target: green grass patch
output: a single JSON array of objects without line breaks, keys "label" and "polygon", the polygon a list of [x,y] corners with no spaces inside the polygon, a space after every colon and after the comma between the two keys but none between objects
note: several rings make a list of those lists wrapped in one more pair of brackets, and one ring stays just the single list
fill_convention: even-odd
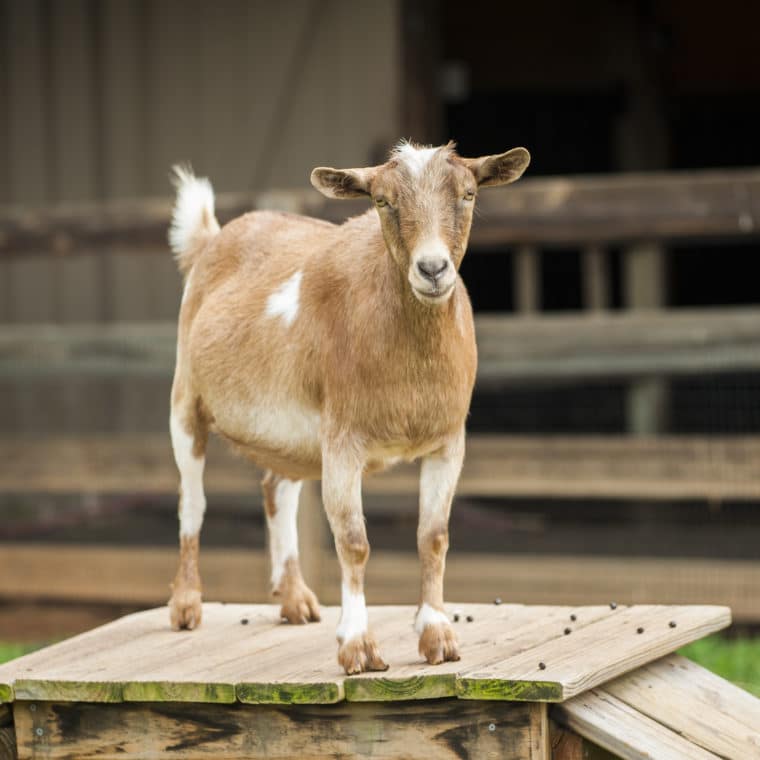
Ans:
[{"label": "green grass patch", "polygon": [[16,658],[35,650],[45,645],[43,644],[17,643],[0,641],[0,664]]},{"label": "green grass patch", "polygon": [[715,673],[760,697],[760,637],[729,639],[716,634],[692,643],[681,649],[679,653]]}]

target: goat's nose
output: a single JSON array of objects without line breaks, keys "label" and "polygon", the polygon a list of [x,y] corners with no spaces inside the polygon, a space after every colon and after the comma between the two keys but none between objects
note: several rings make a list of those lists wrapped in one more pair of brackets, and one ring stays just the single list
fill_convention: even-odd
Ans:
[{"label": "goat's nose", "polygon": [[449,263],[447,259],[443,258],[429,258],[420,260],[417,264],[417,267],[421,275],[435,283],[435,282],[448,267]]}]

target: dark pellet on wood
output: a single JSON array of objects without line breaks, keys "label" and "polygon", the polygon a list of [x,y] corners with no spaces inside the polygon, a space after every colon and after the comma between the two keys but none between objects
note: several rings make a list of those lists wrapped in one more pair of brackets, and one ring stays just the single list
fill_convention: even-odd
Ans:
[{"label": "dark pellet on wood", "polygon": [[249,622],[248,618],[242,618],[240,622],[241,622],[242,625],[247,625]]},{"label": "dark pellet on wood", "polygon": [[577,620],[577,616],[575,614],[571,614],[570,616],[570,620],[574,622]]},{"label": "dark pellet on wood", "polygon": [[609,607],[611,608],[609,609],[615,610],[617,607],[617,603],[615,602],[610,602]]},{"label": "dark pellet on wood", "polygon": [[546,666],[544,662],[539,662],[539,669],[544,670],[546,669]]},{"label": "dark pellet on wood", "polygon": [[677,624],[676,623],[675,621],[670,621],[669,623],[669,627],[671,628],[675,628]]},{"label": "dark pellet on wood", "polygon": [[502,599],[498,597],[494,599],[494,605],[501,605],[502,603]]},{"label": "dark pellet on wood", "polygon": [[467,615],[466,617],[466,621],[468,622],[472,622],[474,621],[474,617],[471,615]]},{"label": "dark pellet on wood", "polygon": [[460,618],[460,615],[455,613],[453,616],[453,621],[455,622],[459,622]]},{"label": "dark pellet on wood", "polygon": [[564,634],[567,635],[569,635],[571,632],[571,628],[567,627],[564,630]]},{"label": "dark pellet on wood", "polygon": [[644,628],[642,627],[638,627],[637,630],[637,634],[641,634],[644,632]]}]

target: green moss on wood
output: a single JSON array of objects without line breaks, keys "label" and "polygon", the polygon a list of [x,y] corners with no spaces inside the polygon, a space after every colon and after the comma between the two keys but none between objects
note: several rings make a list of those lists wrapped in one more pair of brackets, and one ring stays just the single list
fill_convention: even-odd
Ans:
[{"label": "green moss on wood", "polygon": [[370,677],[356,677],[348,678],[344,683],[347,701],[395,701],[442,698],[456,696],[456,678],[454,674],[439,674],[433,675],[416,676],[405,678]]},{"label": "green moss on wood", "polygon": [[13,687],[9,684],[0,684],[0,703],[9,703],[14,701],[14,692]]},{"label": "green moss on wood", "polygon": [[529,681],[518,681],[495,679],[462,677],[457,679],[457,696],[462,699],[549,702],[557,702],[563,700],[563,691],[562,684],[557,682]]},{"label": "green moss on wood", "polygon": [[238,684],[236,688],[237,697],[240,702],[252,704],[332,704],[343,700],[344,696],[342,685],[334,682],[300,684],[296,683],[248,683]]},{"label": "green moss on wood", "polygon": [[122,701],[122,684],[113,682],[44,680],[31,680],[17,679],[14,684],[15,698],[21,700],[100,702],[112,703]]},{"label": "green moss on wood", "polygon": [[236,701],[235,685],[227,683],[178,682],[141,682],[129,682],[123,686],[123,701],[142,702],[186,702],[209,703],[232,703]]}]

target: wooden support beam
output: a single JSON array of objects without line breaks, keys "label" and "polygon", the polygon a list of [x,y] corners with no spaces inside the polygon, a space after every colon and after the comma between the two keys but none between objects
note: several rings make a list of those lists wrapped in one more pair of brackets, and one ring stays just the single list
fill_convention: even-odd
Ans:
[{"label": "wooden support beam", "polygon": [[540,251],[534,246],[520,246],[514,253],[514,303],[516,312],[521,315],[534,315],[541,310],[541,284]]},{"label": "wooden support beam", "polygon": [[600,312],[608,309],[610,305],[609,278],[609,264],[607,251],[601,245],[589,245],[582,250],[582,268],[583,306],[587,311]]},{"label": "wooden support beam", "polygon": [[403,709],[394,703],[385,704],[289,705],[285,706],[176,703],[152,704],[104,704],[36,702],[33,713],[24,701],[14,704],[20,757],[73,758],[80,760],[131,760],[178,758],[183,760],[207,758],[278,758],[282,760],[333,757],[362,757],[452,760],[464,757],[509,760],[550,760],[545,704],[468,702],[442,699],[403,703]]}]

